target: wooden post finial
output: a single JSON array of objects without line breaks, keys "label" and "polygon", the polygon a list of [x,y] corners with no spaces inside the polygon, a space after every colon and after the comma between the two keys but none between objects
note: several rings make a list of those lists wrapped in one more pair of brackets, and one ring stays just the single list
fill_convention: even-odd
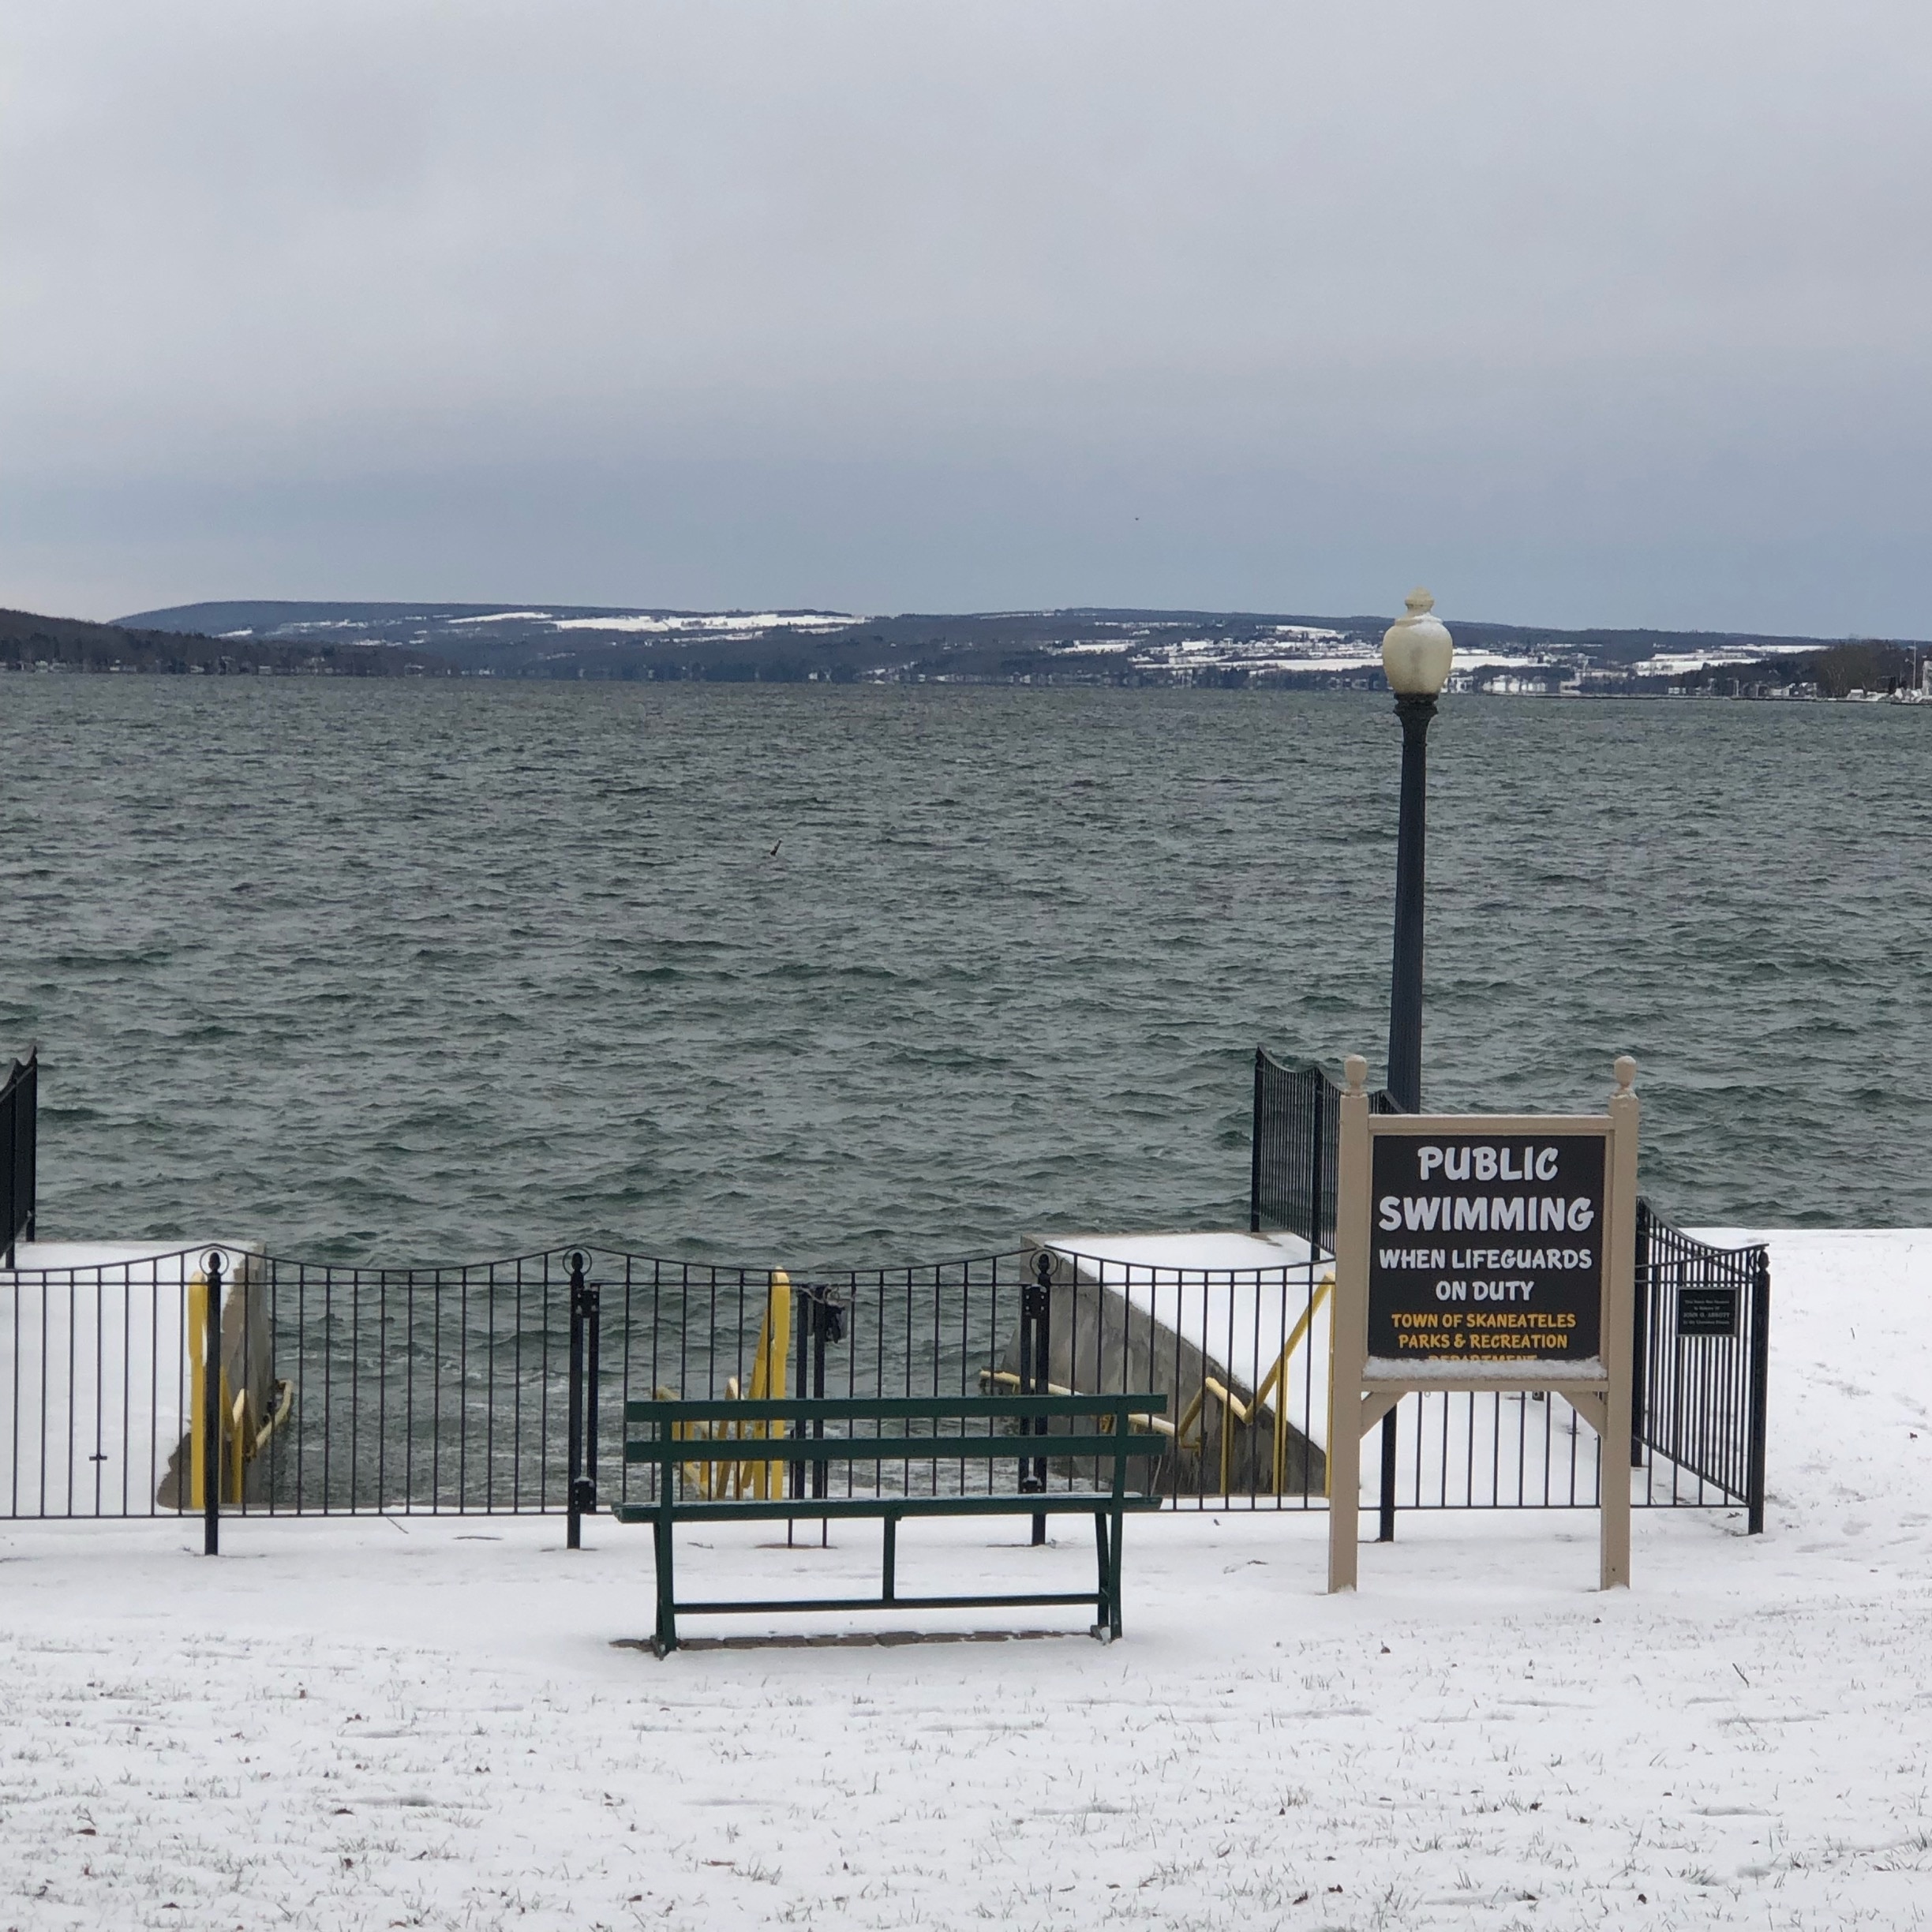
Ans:
[{"label": "wooden post finial", "polygon": [[1619,1096],[1632,1092],[1637,1071],[1637,1064],[1633,1056],[1624,1054],[1617,1058],[1612,1068],[1617,1082],[1616,1092]]},{"label": "wooden post finial", "polygon": [[1365,1093],[1368,1069],[1367,1059],[1357,1054],[1352,1054],[1345,1058],[1344,1071],[1347,1083],[1347,1091],[1353,1095]]}]

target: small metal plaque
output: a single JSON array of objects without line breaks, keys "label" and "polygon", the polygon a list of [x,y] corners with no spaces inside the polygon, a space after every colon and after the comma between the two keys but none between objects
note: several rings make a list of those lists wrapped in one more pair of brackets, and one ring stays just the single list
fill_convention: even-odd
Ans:
[{"label": "small metal plaque", "polygon": [[1739,1290],[1735,1286],[1706,1286],[1680,1290],[1677,1303],[1677,1332],[1679,1337],[1735,1337],[1739,1331]]}]

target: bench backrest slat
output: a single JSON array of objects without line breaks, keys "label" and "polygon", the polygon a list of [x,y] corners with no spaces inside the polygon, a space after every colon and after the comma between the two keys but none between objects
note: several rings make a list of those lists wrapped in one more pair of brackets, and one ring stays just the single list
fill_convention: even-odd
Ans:
[{"label": "bench backrest slat", "polygon": [[624,1405],[627,1424],[680,1425],[698,1421],[754,1423],[918,1420],[966,1421],[1003,1417],[1043,1419],[1159,1414],[1166,1410],[1168,1397],[1160,1391],[1069,1395],[1013,1395],[945,1398],[841,1398],[767,1399],[715,1398],[632,1398]]}]

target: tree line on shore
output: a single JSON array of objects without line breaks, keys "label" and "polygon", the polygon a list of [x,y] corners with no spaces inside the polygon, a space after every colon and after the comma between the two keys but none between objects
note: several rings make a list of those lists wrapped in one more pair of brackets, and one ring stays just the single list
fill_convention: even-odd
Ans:
[{"label": "tree line on shore", "polygon": [[306,640],[284,643],[129,627],[5,609],[0,612],[0,670],[193,675],[291,675],[375,676],[452,675],[456,668],[441,657],[387,643],[353,645]]}]

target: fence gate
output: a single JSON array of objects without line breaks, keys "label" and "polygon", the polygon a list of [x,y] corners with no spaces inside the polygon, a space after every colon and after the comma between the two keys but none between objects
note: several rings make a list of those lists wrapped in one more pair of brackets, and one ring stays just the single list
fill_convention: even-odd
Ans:
[{"label": "fence gate", "polygon": [[1770,1283],[1768,1250],[1762,1244],[1726,1250],[1702,1242],[1657,1218],[1648,1202],[1640,1200],[1638,1211],[1631,1463],[1645,1473],[1642,1501],[1653,1503],[1743,1505],[1750,1534],[1763,1529]]},{"label": "fence gate", "polygon": [[[1642,1506],[1743,1507],[1751,1534],[1763,1529],[1769,1289],[1769,1251],[1762,1245],[1725,1251],[1694,1239],[1640,1200],[1638,1210],[1631,1466],[1643,1473],[1632,1501]],[[1383,1422],[1380,1484],[1383,1535],[1390,1536],[1397,1508],[1596,1507],[1602,1473],[1601,1443],[1559,1397],[1425,1391],[1405,1398]],[[1301,1236],[1319,1257],[1334,1254],[1341,1091],[1316,1063],[1289,1064],[1256,1050],[1250,1200],[1250,1229],[1278,1228]],[[1371,1095],[1372,1112],[1396,1111],[1386,1091]]]}]

